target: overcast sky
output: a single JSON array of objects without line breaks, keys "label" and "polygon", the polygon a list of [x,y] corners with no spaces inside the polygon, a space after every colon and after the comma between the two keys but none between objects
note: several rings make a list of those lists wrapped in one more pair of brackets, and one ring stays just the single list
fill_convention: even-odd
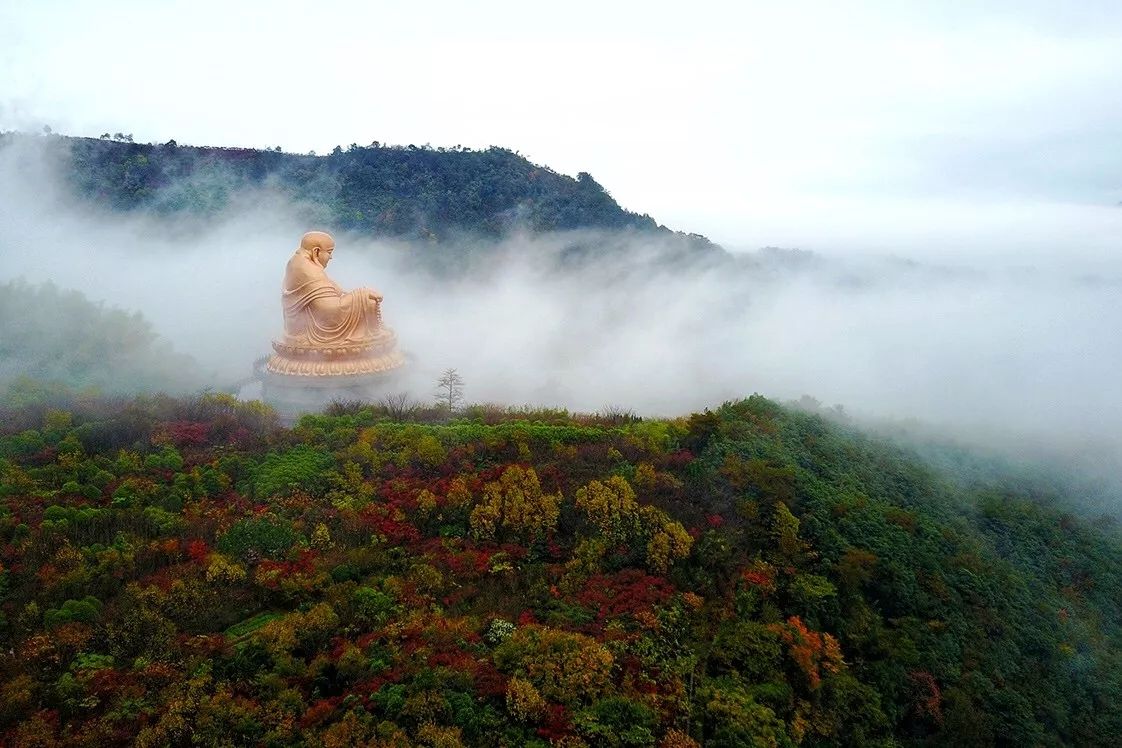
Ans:
[{"label": "overcast sky", "polygon": [[831,252],[875,251],[957,258],[978,252],[1032,262],[1072,254],[1113,263],[1122,221],[1122,2],[1107,1],[759,2],[409,2],[217,2],[5,0],[0,6],[0,129],[37,129],[46,123],[64,134],[132,133],[138,141],[273,147],[299,152],[372,142],[508,147],[566,174],[589,170],[623,205],[677,229],[703,233],[733,249],[777,245]]}]

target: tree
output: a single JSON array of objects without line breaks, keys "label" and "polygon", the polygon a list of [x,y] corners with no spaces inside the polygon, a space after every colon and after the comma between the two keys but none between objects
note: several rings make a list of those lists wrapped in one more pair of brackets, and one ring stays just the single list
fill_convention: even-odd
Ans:
[{"label": "tree", "polygon": [[613,476],[605,482],[593,480],[588,485],[577,490],[575,500],[577,509],[582,511],[604,540],[611,545],[628,544],[639,546],[646,542],[647,560],[652,569],[664,574],[672,562],[688,556],[693,540],[683,526],[661,510],[652,506],[640,506],[636,500],[636,494],[623,476]]},{"label": "tree", "polygon": [[407,392],[402,392],[384,396],[380,402],[381,405],[392,419],[398,421],[404,421],[418,409],[419,405],[412,400]]},{"label": "tree", "polygon": [[535,624],[520,627],[494,651],[494,661],[499,670],[530,682],[545,700],[571,707],[581,702],[587,703],[596,699],[609,687],[614,659],[610,651],[598,641],[586,635]]},{"label": "tree", "polygon": [[455,368],[449,368],[443,372],[437,383],[438,390],[436,396],[437,401],[445,406],[450,414],[463,399],[463,389],[464,381]]},{"label": "tree", "polygon": [[605,482],[593,480],[588,485],[577,490],[575,498],[575,506],[586,515],[589,521],[610,544],[624,543],[637,533],[639,508],[634,490],[623,476],[612,476]]},{"label": "tree", "polygon": [[485,484],[483,500],[471,511],[470,522],[473,534],[478,538],[488,540],[502,539],[509,534],[532,541],[539,540],[555,530],[560,512],[561,494],[543,494],[537,473],[533,469],[511,466],[502,473],[500,480]]}]

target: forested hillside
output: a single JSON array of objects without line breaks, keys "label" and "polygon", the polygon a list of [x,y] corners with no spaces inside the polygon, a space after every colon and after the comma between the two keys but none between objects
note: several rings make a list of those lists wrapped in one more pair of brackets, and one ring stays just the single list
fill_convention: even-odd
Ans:
[{"label": "forested hillside", "polygon": [[35,138],[57,158],[64,177],[76,194],[99,206],[119,211],[147,211],[167,215],[216,215],[229,206],[234,195],[246,189],[267,190],[293,200],[308,221],[333,231],[348,230],[378,237],[393,237],[437,243],[450,239],[500,237],[514,228],[535,232],[579,229],[620,230],[682,243],[682,250],[709,253],[721,251],[702,236],[677,234],[659,226],[651,217],[623,210],[590,174],[581,172],[575,179],[534,164],[510,150],[494,147],[486,150],[355,144],[322,156],[285,153],[278,150],[183,146],[170,141],[161,145],[137,143],[125,136],[94,138],[42,137],[9,133],[0,135],[0,147]]},{"label": "forested hillside", "polygon": [[283,430],[266,407],[216,395],[191,400],[63,401],[0,413],[0,730],[10,745],[540,746],[1115,745],[1122,743],[1122,547],[1115,527],[1065,514],[1062,496],[1044,496],[1027,481],[978,489],[878,440],[756,396],[670,422],[469,407],[456,421],[428,422],[437,413],[338,408]]},{"label": "forested hillside", "polygon": [[41,389],[55,387],[73,390],[88,390],[104,394],[149,391],[178,392],[198,387],[202,379],[190,357],[173,351],[170,345],[159,337],[142,315],[93,303],[78,291],[60,289],[52,284],[33,285],[17,280],[0,284],[0,391],[8,389],[5,399],[18,398],[21,388]]}]

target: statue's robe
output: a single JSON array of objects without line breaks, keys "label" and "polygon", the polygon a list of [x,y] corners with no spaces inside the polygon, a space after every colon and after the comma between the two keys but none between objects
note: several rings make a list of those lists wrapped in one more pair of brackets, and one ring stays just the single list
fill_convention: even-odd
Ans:
[{"label": "statue's robe", "polygon": [[299,249],[287,264],[283,284],[282,302],[284,309],[285,331],[288,341],[316,347],[327,347],[369,342],[381,326],[379,305],[371,296],[371,289],[361,288],[346,293],[326,275],[324,268],[314,261],[306,251]]}]

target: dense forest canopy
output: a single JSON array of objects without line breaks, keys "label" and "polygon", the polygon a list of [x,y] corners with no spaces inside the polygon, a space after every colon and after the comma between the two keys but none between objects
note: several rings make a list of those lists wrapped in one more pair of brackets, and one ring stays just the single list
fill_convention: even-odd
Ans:
[{"label": "dense forest canopy", "polygon": [[1122,547],[1116,527],[1075,517],[1028,479],[982,484],[927,467],[915,455],[826,420],[755,396],[685,418],[665,420],[472,407],[450,422],[430,422],[434,411],[341,406],[284,430],[262,405],[209,394],[200,398],[69,399],[5,409],[0,420],[0,730],[11,745],[244,745],[501,746],[1118,745],[1122,740]]},{"label": "dense forest canopy", "polygon": [[482,150],[423,146],[351,145],[323,156],[294,154],[265,149],[180,146],[174,140],[163,144],[134,143],[129,136],[93,138],[8,134],[0,134],[0,147],[35,138],[59,161],[63,177],[77,195],[99,206],[121,211],[145,211],[165,215],[216,215],[229,206],[237,192],[253,189],[275,192],[296,204],[309,222],[334,230],[436,243],[467,237],[497,238],[514,229],[536,232],[588,229],[619,231],[679,241],[683,251],[710,253],[721,251],[704,237],[675,233],[657,224],[651,217],[624,210],[590,174],[583,172],[573,178],[532,163],[517,153],[497,146]]}]

